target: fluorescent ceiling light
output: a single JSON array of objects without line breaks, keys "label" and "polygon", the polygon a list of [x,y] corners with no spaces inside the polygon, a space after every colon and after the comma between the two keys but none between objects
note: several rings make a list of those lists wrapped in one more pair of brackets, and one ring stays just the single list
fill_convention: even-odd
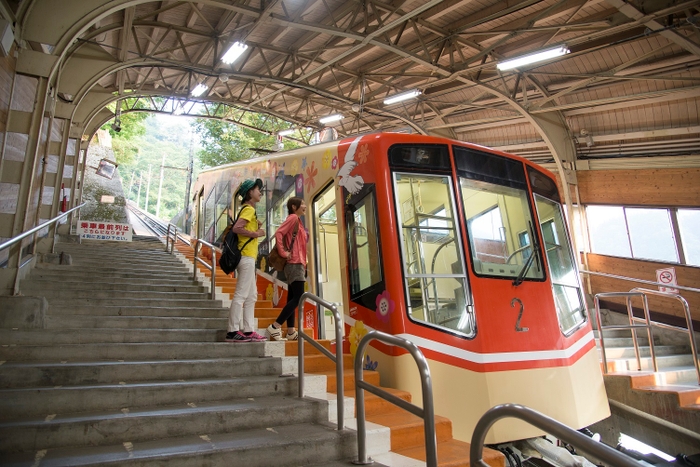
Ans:
[{"label": "fluorescent ceiling light", "polygon": [[344,118],[344,116],[340,114],[335,114],[319,119],[320,124],[324,124],[340,120]]},{"label": "fluorescent ceiling light", "polygon": [[202,83],[199,83],[191,92],[191,96],[197,97],[201,96],[208,88],[208,86]]},{"label": "fluorescent ceiling light", "polygon": [[383,102],[385,105],[389,105],[406,100],[416,97],[423,93],[418,90],[413,90],[395,95],[384,100]]},{"label": "fluorescent ceiling light", "polygon": [[292,129],[286,129],[278,132],[278,135],[281,136],[287,136],[292,134],[296,130]]},{"label": "fluorescent ceiling light", "polygon": [[245,51],[248,47],[247,45],[240,42],[236,41],[228,50],[223,56],[221,60],[226,64],[230,64],[237,60]]},{"label": "fluorescent ceiling light", "polygon": [[538,62],[547,60],[567,54],[571,51],[565,46],[558,46],[558,47],[534,53],[502,62],[497,64],[497,68],[500,70],[508,70],[520,67]]}]

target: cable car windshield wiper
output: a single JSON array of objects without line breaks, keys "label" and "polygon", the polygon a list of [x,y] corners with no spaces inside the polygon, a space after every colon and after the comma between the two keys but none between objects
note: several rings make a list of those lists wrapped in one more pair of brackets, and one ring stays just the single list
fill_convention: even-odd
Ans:
[{"label": "cable car windshield wiper", "polygon": [[537,240],[537,236],[534,235],[534,233],[531,222],[528,222],[529,226],[530,236],[533,241],[533,252],[527,259],[521,270],[516,278],[513,282],[513,286],[519,286],[524,280],[524,278],[531,267],[537,255],[538,263],[541,264],[540,260],[540,247]]}]

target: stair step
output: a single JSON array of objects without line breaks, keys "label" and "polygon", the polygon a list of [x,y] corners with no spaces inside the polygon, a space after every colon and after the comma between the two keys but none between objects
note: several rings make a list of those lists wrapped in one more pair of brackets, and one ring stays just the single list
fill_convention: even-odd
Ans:
[{"label": "stair step", "polygon": [[[367,420],[391,428],[391,447],[392,451],[397,451],[417,445],[424,445],[425,436],[424,431],[424,422],[422,418],[405,411],[381,414],[367,415]],[[452,439],[452,425],[450,420],[445,417],[435,416],[435,425],[436,435],[438,442],[446,441]]]},{"label": "stair step", "polygon": [[89,384],[106,384],[117,381],[126,382],[180,380],[192,378],[199,379],[211,378],[289,374],[297,370],[297,359],[292,357],[276,358],[241,357],[236,358],[169,360],[106,361],[60,362],[7,362],[0,366],[0,388],[50,387]]},{"label": "stair step", "polygon": [[162,317],[172,316],[202,318],[228,318],[228,309],[217,307],[206,307],[198,308],[192,307],[182,308],[160,307],[150,307],[108,306],[96,307],[77,305],[52,305],[49,312],[50,316],[71,315],[117,316],[139,316]]},{"label": "stair step", "polygon": [[[42,345],[13,345],[3,344],[0,348],[0,361],[10,362],[47,361],[61,362],[66,361],[84,361],[86,355],[95,360],[127,360],[131,361],[176,359],[180,360],[201,358],[205,356],[209,358],[284,356],[284,344],[280,342],[255,342],[245,343],[205,342],[200,339],[189,342],[180,342],[165,339],[163,341],[176,344],[164,346],[162,342],[151,341],[128,343],[106,343],[103,339],[93,343],[77,344],[51,344],[46,342]],[[223,339],[225,331],[219,332]],[[126,334],[136,331],[125,330]],[[30,342],[37,342],[36,338]]]},{"label": "stair step", "polygon": [[59,268],[75,270],[94,270],[104,272],[127,272],[137,269],[143,272],[144,271],[155,273],[187,273],[188,269],[183,263],[179,261],[166,264],[153,264],[150,262],[144,262],[140,263],[131,261],[126,261],[120,262],[99,260],[93,261],[82,261],[75,259],[71,265],[59,265],[39,263],[42,269],[54,269]]},{"label": "stair step", "polygon": [[[174,284],[146,283],[132,280],[128,282],[117,281],[100,282],[99,287],[100,291],[139,292],[176,293],[195,293],[204,294],[208,292],[205,287],[198,285],[194,285],[191,280],[187,284],[184,280]],[[44,292],[53,294],[57,291],[94,292],[89,282],[85,282],[58,280],[54,281],[30,279],[22,283],[22,291],[26,294],[32,294],[38,292]]]},{"label": "stair step", "polygon": [[[26,295],[42,295],[51,303],[52,300],[59,299],[79,300],[80,299],[101,299],[110,300],[119,299],[124,300],[125,295],[124,291],[117,290],[103,289],[98,285],[93,289],[76,289],[72,290],[52,289],[43,290],[39,287],[30,287],[22,292]],[[176,296],[178,301],[187,300],[206,300],[209,293],[201,292],[186,292],[174,290],[176,291],[128,291],[129,300],[171,300]]]},{"label": "stair step", "polygon": [[[608,348],[606,345],[606,356],[609,360],[613,359],[636,358],[634,348],[632,347],[618,347]],[[689,353],[691,348],[687,346],[655,345],[654,348],[657,356],[664,356]],[[648,357],[650,353],[649,347],[640,347],[640,357]]]},{"label": "stair step", "polygon": [[[656,355],[657,368],[660,369],[673,371],[673,368],[689,366],[694,366],[692,355],[687,354],[674,354],[670,355]],[[637,359],[633,357],[624,359],[607,359],[608,372],[613,372],[626,371],[630,370],[634,371],[638,370],[638,366]],[[641,366],[641,370],[653,370],[653,363],[650,357],[640,357]]]},{"label": "stair step", "polygon": [[[202,434],[140,442],[127,442],[117,445],[79,448],[48,449],[40,459],[42,467],[118,465],[144,465],[156,462],[160,465],[175,461],[179,465],[202,466],[230,466],[235,458],[235,465],[279,465],[298,466],[321,462],[325,460],[350,459],[357,456],[356,434],[347,430],[339,432],[332,425],[306,424],[297,424],[223,433]],[[8,454],[3,461],[12,465],[33,465],[37,452],[24,453]]]},{"label": "stair step", "polygon": [[196,401],[214,401],[230,399],[234,395],[238,398],[269,396],[276,394],[290,396],[297,394],[298,384],[296,376],[285,377],[264,375],[228,378],[215,378],[181,381],[154,381],[133,383],[121,382],[114,384],[99,384],[45,388],[47,387],[20,389],[0,389],[0,420],[15,420],[27,417],[47,416],[52,414],[115,409],[161,405],[187,404]]},{"label": "stair step", "polygon": [[47,329],[104,328],[157,329],[161,330],[176,329],[198,330],[205,329],[223,329],[227,327],[228,316],[209,318],[181,317],[177,315],[177,310],[172,310],[173,316],[105,316],[71,315],[47,316]]},{"label": "stair step", "polygon": [[161,272],[144,272],[140,270],[135,270],[131,271],[127,270],[106,272],[97,270],[73,270],[71,266],[57,265],[51,265],[44,263],[40,263],[32,272],[29,280],[38,279],[54,280],[64,278],[71,280],[78,280],[92,282],[102,282],[121,279],[126,280],[138,281],[147,280],[159,283],[166,283],[171,280],[175,279],[179,281],[186,280],[192,281],[192,270],[164,276]]},{"label": "stair step", "polygon": [[321,405],[305,399],[285,396],[281,397],[262,397],[166,406],[123,409],[103,412],[85,412],[74,414],[58,414],[49,420],[45,417],[30,418],[19,421],[0,423],[0,451],[6,453],[73,446],[78,439],[85,444],[93,446],[146,441],[163,437],[164,432],[169,437],[240,431],[273,426],[317,422],[326,413]]},{"label": "stair step", "polygon": [[[147,307],[160,306],[166,306],[174,308],[181,307],[193,307],[197,308],[214,306],[219,307],[223,306],[221,300],[199,299],[190,299],[164,298],[159,299],[149,298],[131,298],[131,296],[126,296],[121,298],[84,298],[79,301],[79,305],[96,307],[103,306],[143,306]],[[56,305],[67,306],[76,302],[75,299],[65,298],[46,298],[50,301],[50,306]]]}]

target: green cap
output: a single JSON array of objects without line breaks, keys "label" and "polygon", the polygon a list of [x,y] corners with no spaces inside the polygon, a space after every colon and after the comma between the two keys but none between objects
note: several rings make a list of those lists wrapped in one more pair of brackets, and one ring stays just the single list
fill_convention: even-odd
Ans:
[{"label": "green cap", "polygon": [[248,192],[256,186],[257,186],[262,190],[263,184],[262,180],[258,178],[254,180],[252,179],[247,179],[242,182],[237,191],[237,193],[241,198],[245,198]]}]

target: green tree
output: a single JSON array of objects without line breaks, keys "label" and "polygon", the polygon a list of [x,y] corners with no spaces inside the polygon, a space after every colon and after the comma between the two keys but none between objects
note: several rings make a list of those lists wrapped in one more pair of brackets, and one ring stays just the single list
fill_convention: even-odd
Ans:
[{"label": "green tree", "polygon": [[[254,130],[241,125],[217,119],[209,119],[201,118],[195,119],[192,123],[195,132],[199,135],[202,148],[198,154],[199,159],[203,166],[212,167],[247,159],[256,156],[255,149],[276,150],[276,131],[281,128],[286,128],[292,125],[278,119],[262,114],[249,112],[244,115],[242,121],[245,125],[257,127],[270,132],[269,134]],[[283,142],[284,149],[293,149],[301,145],[286,138]]]}]

